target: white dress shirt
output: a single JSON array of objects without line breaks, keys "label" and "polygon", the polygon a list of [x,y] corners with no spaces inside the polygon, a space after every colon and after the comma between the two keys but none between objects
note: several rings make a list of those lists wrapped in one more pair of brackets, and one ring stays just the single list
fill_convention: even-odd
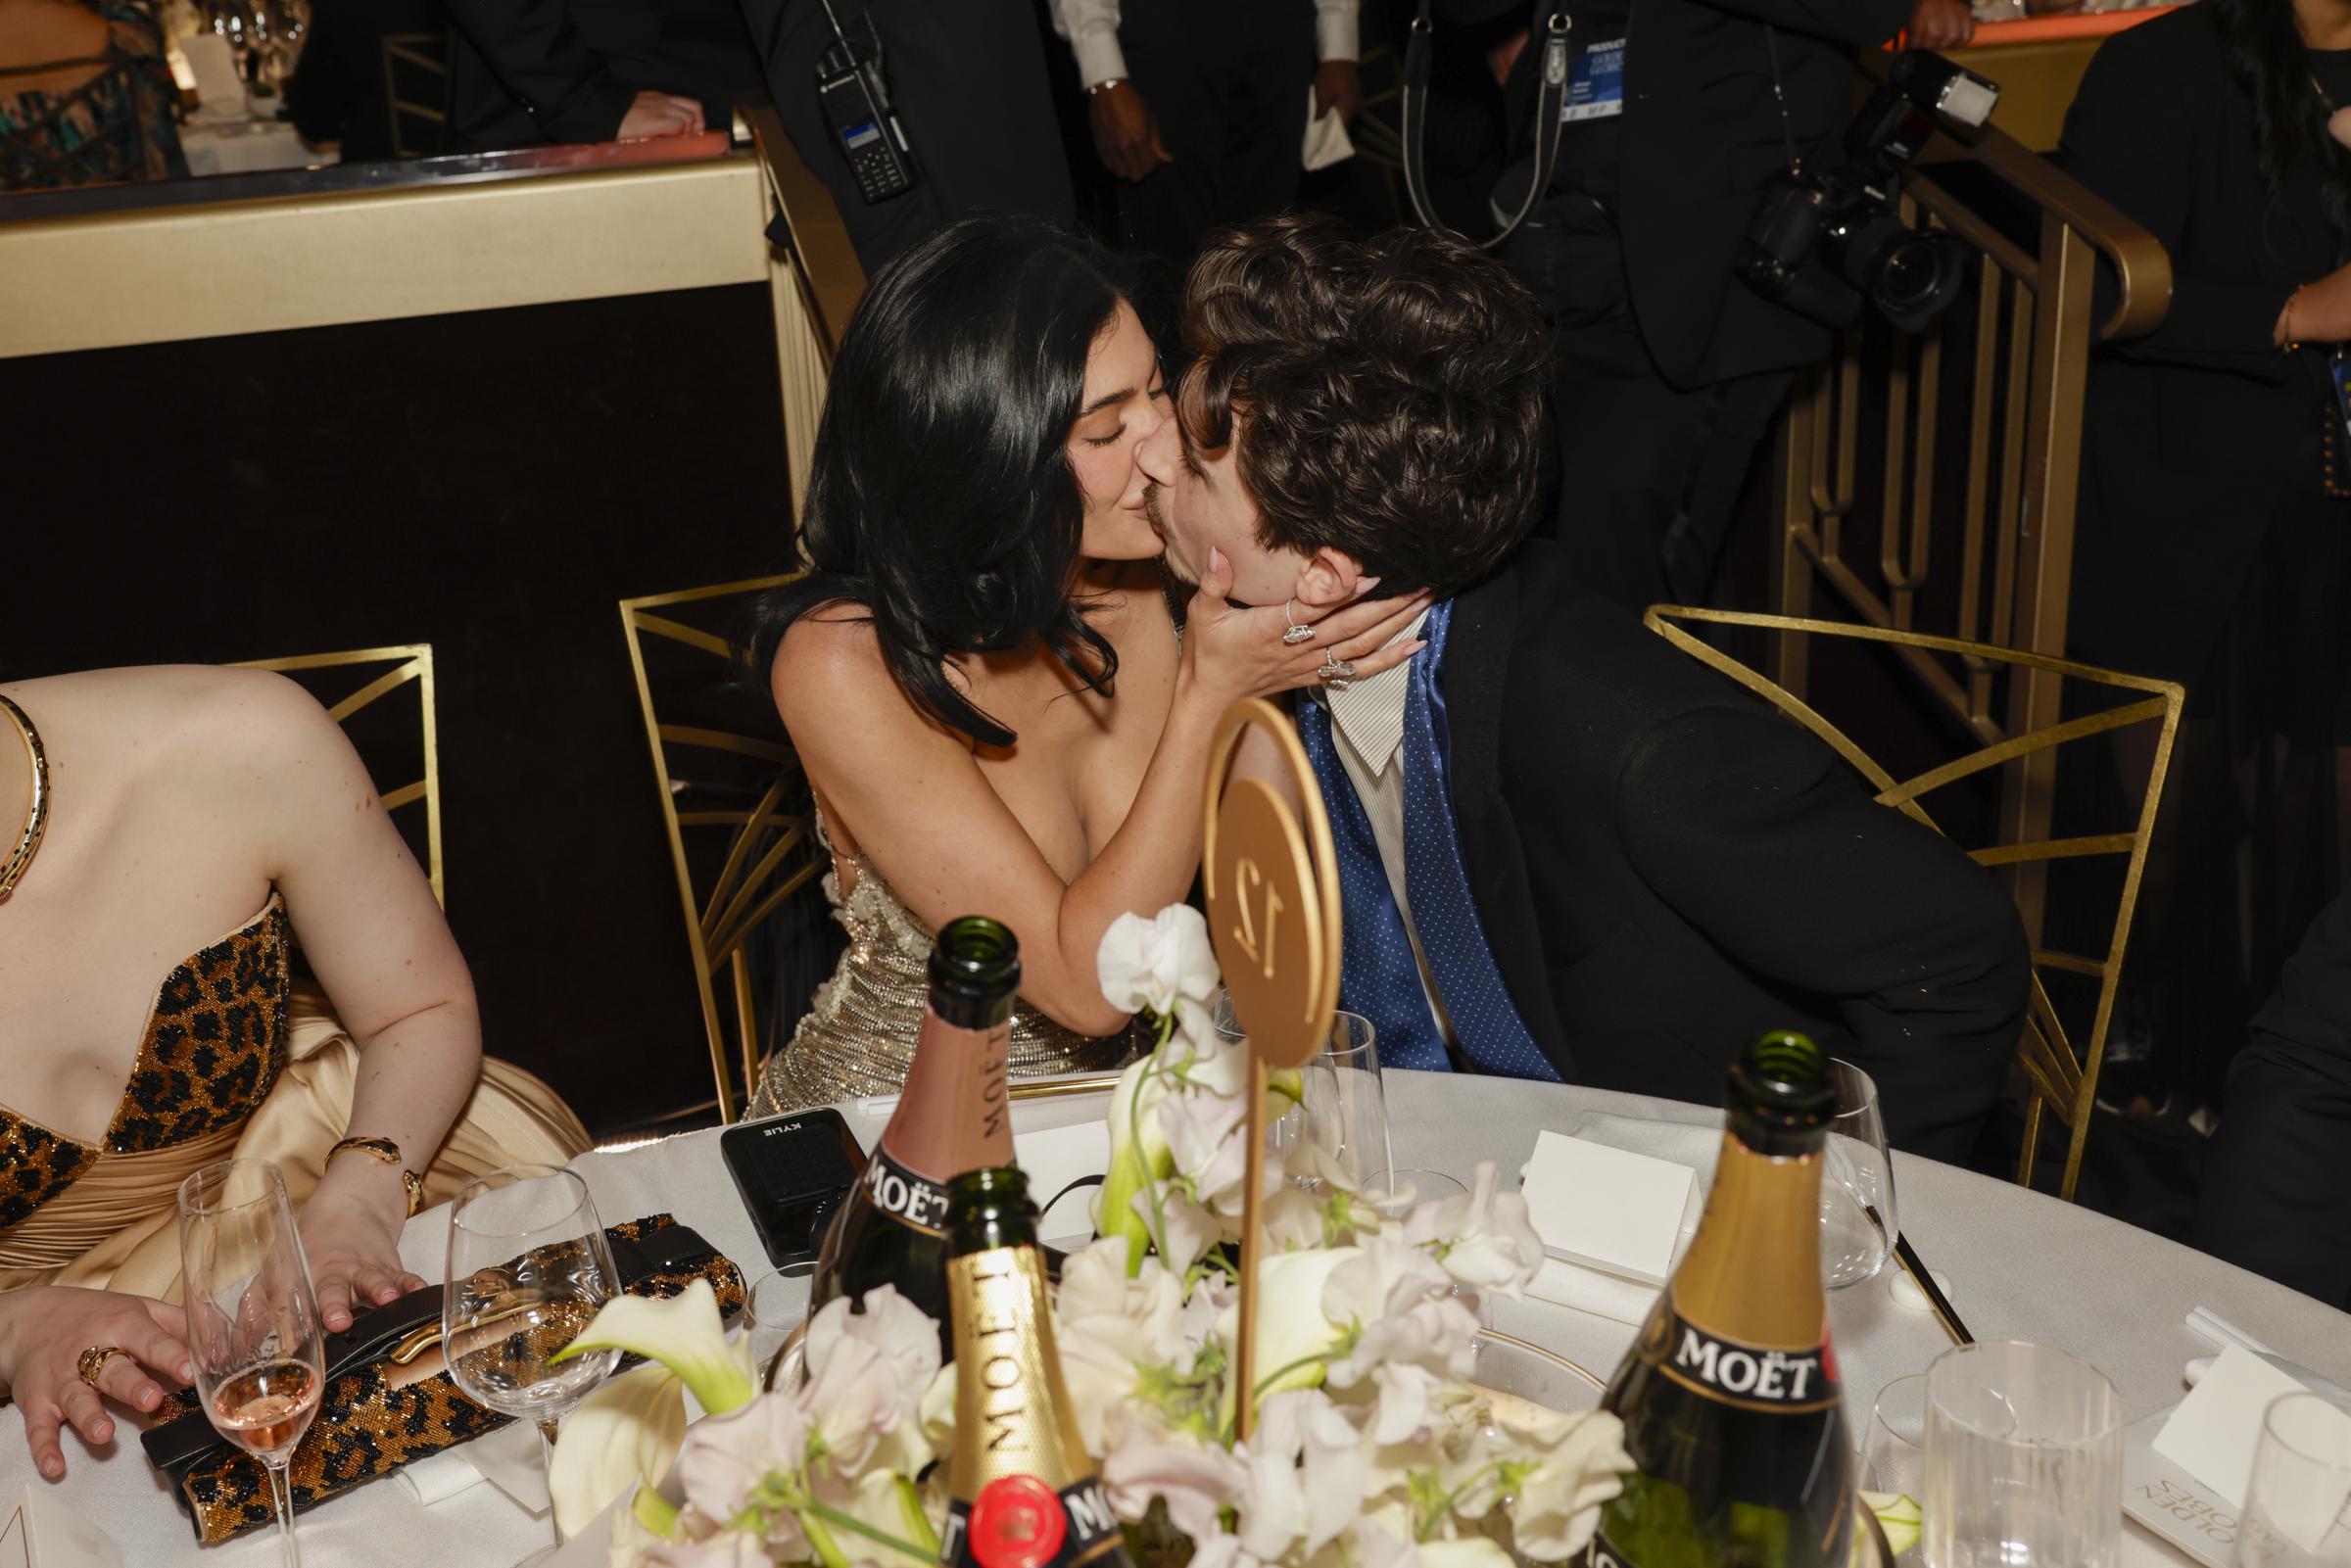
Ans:
[{"label": "white dress shirt", "polygon": [[[1365,812],[1392,893],[1399,909],[1432,1017],[1449,1047],[1454,1045],[1454,1036],[1414,924],[1407,888],[1404,843],[1405,798],[1401,746],[1411,666],[1409,661],[1378,674],[1350,682],[1344,689],[1321,688],[1316,697],[1329,709],[1335,751]],[[1392,641],[1419,638],[1428,617],[1425,611]]]},{"label": "white dress shirt", "polygon": [[[1128,74],[1117,32],[1121,18],[1120,0],[1050,0],[1049,9],[1056,33],[1071,43],[1082,84],[1089,87]],[[1319,56],[1320,61],[1358,60],[1360,45],[1359,21],[1361,0],[1315,0]]]}]

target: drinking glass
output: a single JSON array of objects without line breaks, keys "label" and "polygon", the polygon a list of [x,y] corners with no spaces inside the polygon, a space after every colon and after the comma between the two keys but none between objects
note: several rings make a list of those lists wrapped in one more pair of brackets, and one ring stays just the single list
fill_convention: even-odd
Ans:
[{"label": "drinking glass", "polygon": [[807,1318],[814,1263],[800,1263],[763,1274],[753,1281],[746,1292],[743,1320],[751,1354],[755,1379],[762,1388],[774,1387],[773,1374],[785,1348]]},{"label": "drinking glass", "polygon": [[[1302,1103],[1275,1122],[1270,1133],[1272,1146],[1285,1153],[1292,1181],[1312,1192],[1333,1177],[1357,1192],[1385,1187],[1393,1163],[1373,1024],[1358,1014],[1335,1013],[1328,1042],[1302,1069]],[[1213,1015],[1221,1035],[1229,1042],[1246,1039],[1226,996],[1221,996]]]},{"label": "drinking glass", "polygon": [[316,1412],[324,1390],[323,1343],[316,1303],[282,1172],[270,1161],[232,1159],[204,1166],[184,1179],[176,1193],[187,1324],[197,1390],[210,1422],[223,1438],[255,1454],[267,1471],[284,1561],[292,1568],[299,1566],[287,1470],[296,1448]]},{"label": "drinking glass", "polygon": [[1876,1085],[1865,1069],[1834,1058],[1827,1066],[1837,1104],[1825,1147],[1820,1201],[1820,1246],[1824,1285],[1838,1289],[1867,1281],[1883,1269],[1898,1231],[1892,1162]]},{"label": "drinking glass", "polygon": [[2332,1401],[2311,1392],[2294,1392],[2274,1400],[2265,1413],[2244,1505],[2237,1559],[2246,1568],[2343,1568],[2351,1563],[2351,1414]]},{"label": "drinking glass", "polygon": [[491,1172],[462,1188],[452,1207],[443,1338],[449,1371],[459,1389],[481,1405],[535,1424],[550,1459],[560,1419],[613,1370],[621,1353],[601,1349],[559,1363],[551,1359],[590,1325],[600,1308],[619,1291],[618,1276],[601,1224],[584,1179],[564,1167],[524,1164]]},{"label": "drinking glass", "polygon": [[1980,1343],[1947,1350],[1927,1375],[1924,1490],[1920,1497],[1928,1568],[2113,1568],[2118,1561],[2121,1538],[2121,1405],[2111,1382],[2091,1364],[2057,1350],[2024,1343]]},{"label": "drinking glass", "polygon": [[[1389,1214],[1408,1213],[1424,1206],[1459,1199],[1463,1201],[1460,1211],[1465,1212],[1468,1190],[1462,1181],[1444,1172],[1421,1168],[1393,1169],[1372,1196],[1376,1205]],[[1450,1294],[1469,1310],[1484,1327],[1489,1315],[1478,1292],[1458,1283],[1453,1286]]]},{"label": "drinking glass", "polygon": [[1882,1388],[1873,1403],[1863,1439],[1862,1481],[1863,1490],[1906,1496],[1916,1500],[1923,1490],[1927,1378],[1923,1373],[1896,1378]]}]

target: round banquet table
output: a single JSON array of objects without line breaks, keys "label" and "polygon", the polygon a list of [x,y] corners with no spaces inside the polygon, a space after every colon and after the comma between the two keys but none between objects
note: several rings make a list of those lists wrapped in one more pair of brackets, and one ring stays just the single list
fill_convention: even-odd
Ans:
[{"label": "round banquet table", "polygon": [[[2305,1296],[2116,1220],[1952,1166],[1896,1155],[1897,1220],[1929,1264],[1951,1278],[1951,1303],[1979,1339],[2030,1339],[2087,1356],[2114,1380],[2131,1422],[2182,1398],[2183,1364],[2213,1351],[2183,1323],[2193,1307],[2207,1307],[2279,1354],[2340,1381],[2351,1381],[2351,1318]],[[1492,1160],[1513,1180],[1540,1131],[1663,1123],[1661,1133],[1719,1124],[1717,1110],[1571,1087],[1476,1076],[1391,1071],[1384,1076],[1394,1157],[1399,1168],[1434,1168],[1466,1177],[1479,1160]],[[384,1479],[329,1502],[299,1520],[308,1568],[367,1564],[496,1565],[515,1563],[548,1544],[551,1527],[485,1483],[426,1507],[402,1480]],[[279,1559],[268,1532],[201,1551],[118,1411],[120,1437],[107,1450],[91,1450],[68,1434],[69,1476],[53,1487],[35,1477],[15,1420],[0,1423],[0,1520],[29,1483],[109,1531],[134,1566],[178,1562],[261,1568]],[[724,1165],[715,1129],[577,1161],[607,1224],[665,1210],[695,1227],[755,1278],[767,1265]],[[1930,1314],[1897,1306],[1882,1277],[1831,1296],[1832,1324],[1851,1410],[1865,1413],[1883,1382],[1923,1369],[1948,1343]],[[1495,1302],[1493,1325],[1571,1357],[1605,1377],[1633,1338],[1632,1325],[1542,1301]],[[1015,1126],[1027,1132],[1100,1117],[1105,1098],[1100,1093],[1020,1102]],[[432,1281],[443,1277],[448,1215],[435,1209],[409,1222],[402,1249],[410,1266]],[[2154,1565],[2187,1561],[2127,1521],[2125,1563]],[[868,1147],[888,1117],[890,1101],[842,1107]]]}]

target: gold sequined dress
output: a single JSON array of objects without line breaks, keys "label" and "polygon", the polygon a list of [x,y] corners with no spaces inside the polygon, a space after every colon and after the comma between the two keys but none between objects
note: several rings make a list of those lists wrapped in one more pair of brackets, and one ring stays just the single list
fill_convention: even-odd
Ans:
[{"label": "gold sequined dress", "polygon": [[[834,863],[822,885],[850,944],[789,1042],[768,1057],[749,1113],[758,1116],[901,1090],[928,1003],[927,963],[935,935],[902,902],[863,854],[843,857],[834,849],[820,812],[817,823],[819,837]],[[1132,1030],[1097,1040],[1065,1028],[1022,1001],[1015,1001],[1009,1057],[1013,1078],[1106,1070],[1124,1065],[1132,1050]],[[845,899],[841,893],[840,870],[845,859],[854,882]]]}]

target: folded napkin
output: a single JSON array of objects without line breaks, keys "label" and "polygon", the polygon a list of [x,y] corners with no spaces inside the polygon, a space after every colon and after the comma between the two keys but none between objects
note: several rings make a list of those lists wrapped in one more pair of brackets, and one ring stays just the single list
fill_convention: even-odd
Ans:
[{"label": "folded napkin", "polygon": [[1658,1288],[1555,1258],[1547,1258],[1534,1279],[1527,1285],[1527,1294],[1536,1299],[1637,1327],[1645,1321],[1659,1293]]},{"label": "folded napkin", "polygon": [[470,1489],[486,1479],[467,1457],[463,1447],[430,1455],[408,1465],[396,1472],[423,1505],[431,1506]]},{"label": "folded napkin", "polygon": [[1305,171],[1316,171],[1353,157],[1355,149],[1344,121],[1336,112],[1317,116],[1314,89],[1308,88],[1308,120],[1302,152],[1302,166]]}]

